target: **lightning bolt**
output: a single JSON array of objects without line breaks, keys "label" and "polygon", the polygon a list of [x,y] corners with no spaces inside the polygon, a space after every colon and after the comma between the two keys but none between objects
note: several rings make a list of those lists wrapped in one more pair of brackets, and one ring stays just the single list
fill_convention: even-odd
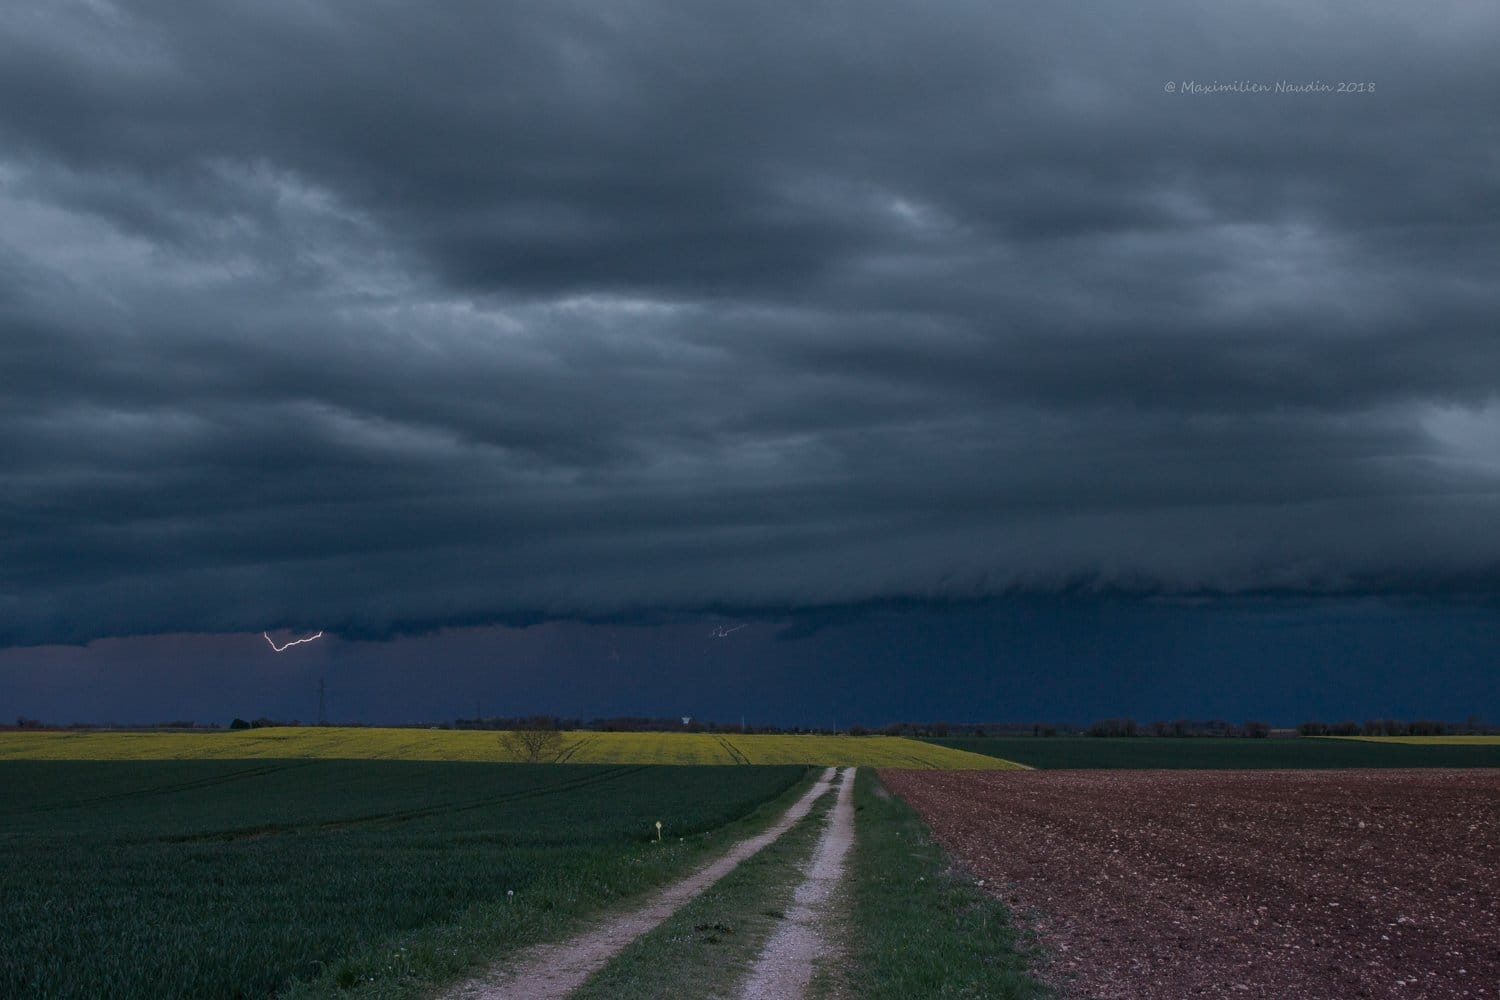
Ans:
[{"label": "lightning bolt", "polygon": [[713,638],[721,639],[743,628],[747,627],[747,624],[741,624],[731,628],[726,628],[723,626],[716,626],[714,630],[711,634]]},{"label": "lightning bolt", "polygon": [[315,634],[302,638],[289,641],[283,645],[279,646],[271,639],[268,633],[263,632],[263,636],[274,651],[280,653],[291,647],[296,645],[313,641],[322,637],[324,633],[320,630]]}]

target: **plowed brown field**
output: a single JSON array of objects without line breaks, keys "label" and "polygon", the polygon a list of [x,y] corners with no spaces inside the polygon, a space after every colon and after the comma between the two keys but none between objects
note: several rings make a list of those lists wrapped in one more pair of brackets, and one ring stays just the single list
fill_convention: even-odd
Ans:
[{"label": "plowed brown field", "polygon": [[1479,770],[958,772],[882,770],[884,782],[920,811],[949,852],[1036,928],[1053,961],[1042,973],[1074,996],[1114,1000],[1180,1000],[1185,997],[1346,998],[1500,998],[1500,773]]}]

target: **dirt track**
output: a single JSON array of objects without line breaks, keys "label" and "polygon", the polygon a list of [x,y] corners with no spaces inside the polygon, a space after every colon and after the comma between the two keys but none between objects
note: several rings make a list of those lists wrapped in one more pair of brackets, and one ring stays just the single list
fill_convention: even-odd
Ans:
[{"label": "dirt track", "polygon": [[830,948],[825,925],[829,918],[828,910],[844,873],[845,859],[854,842],[854,814],[852,795],[856,768],[845,768],[842,775],[836,804],[784,921],[766,944],[741,991],[741,1000],[795,1000],[805,995],[815,970],[815,962]]},{"label": "dirt track", "polygon": [[1500,775],[1493,771],[1384,771],[1136,772],[880,772],[883,780],[923,814],[939,839],[963,864],[1032,920],[1053,960],[1045,975],[1069,985],[1068,994],[1105,1000],[1180,1000],[1185,997],[1348,998],[1500,998]]},{"label": "dirt track", "polygon": [[659,925],[683,905],[733,870],[736,866],[786,833],[811,810],[813,803],[831,788],[835,769],[831,768],[767,830],[737,843],[721,857],[664,890],[644,906],[601,920],[565,941],[536,947],[496,965],[485,977],[462,984],[448,995],[454,1000],[559,1000],[568,996],[635,939]]}]

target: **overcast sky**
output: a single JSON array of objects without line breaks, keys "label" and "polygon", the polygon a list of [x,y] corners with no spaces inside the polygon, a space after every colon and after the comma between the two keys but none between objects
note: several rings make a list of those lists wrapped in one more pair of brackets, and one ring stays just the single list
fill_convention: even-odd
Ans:
[{"label": "overcast sky", "polygon": [[1500,586],[1500,61],[1500,8],[1487,4],[1137,2],[1128,4],[571,2],[435,4],[358,2],[11,2],[0,9],[0,646],[32,646],[130,636],[322,628],[353,640],[482,623],[774,615],[908,599],[931,602],[1080,595],[1487,600]]}]

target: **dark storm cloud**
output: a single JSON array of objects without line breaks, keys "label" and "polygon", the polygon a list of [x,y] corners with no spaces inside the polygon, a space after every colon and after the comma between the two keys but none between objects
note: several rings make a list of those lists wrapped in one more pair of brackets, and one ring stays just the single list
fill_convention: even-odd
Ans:
[{"label": "dark storm cloud", "polygon": [[[778,8],[686,3],[419,5],[362,3],[10,4],[0,27],[0,642],[31,643],[144,632],[305,625],[365,634],[454,623],[725,608],[779,608],[1081,589],[1182,593],[1494,590],[1500,565],[1500,414],[1499,268],[1500,75],[1489,51],[1500,17],[1476,8],[1133,5],[1121,9],[831,3]],[[1374,94],[1166,94],[1168,81],[1373,81]]]}]

